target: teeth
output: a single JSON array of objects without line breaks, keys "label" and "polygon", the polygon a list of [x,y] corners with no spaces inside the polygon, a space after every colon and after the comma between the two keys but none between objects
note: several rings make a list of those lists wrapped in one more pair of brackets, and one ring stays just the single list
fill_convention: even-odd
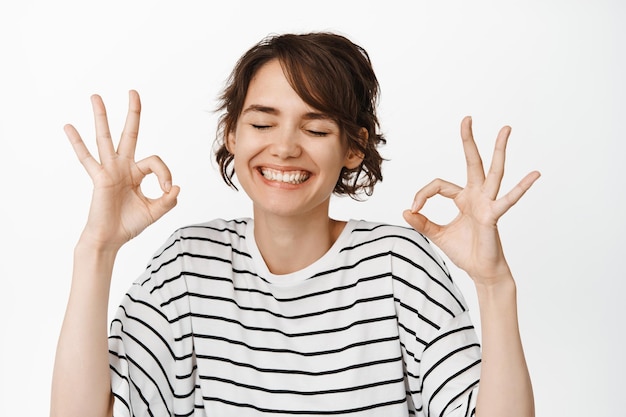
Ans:
[{"label": "teeth", "polygon": [[281,182],[293,184],[299,184],[305,181],[309,178],[309,173],[302,171],[280,171],[267,168],[263,168],[259,170],[263,176],[268,180]]}]

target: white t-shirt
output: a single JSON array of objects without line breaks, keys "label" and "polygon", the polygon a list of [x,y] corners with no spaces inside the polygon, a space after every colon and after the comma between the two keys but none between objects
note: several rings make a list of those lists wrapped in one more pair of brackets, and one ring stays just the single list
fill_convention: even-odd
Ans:
[{"label": "white t-shirt", "polygon": [[274,275],[268,270],[254,240],[254,222],[250,219],[218,220],[179,229],[166,241],[125,297],[111,326],[110,357],[115,416],[292,416],[296,415],[409,416],[471,415],[474,409],[480,371],[480,348],[465,303],[441,259],[423,236],[409,228],[350,220],[333,246],[322,258],[302,270],[286,275]]}]

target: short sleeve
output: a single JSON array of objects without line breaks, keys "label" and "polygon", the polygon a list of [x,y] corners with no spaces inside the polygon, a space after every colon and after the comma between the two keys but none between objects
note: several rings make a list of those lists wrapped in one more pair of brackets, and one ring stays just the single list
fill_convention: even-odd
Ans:
[{"label": "short sleeve", "polygon": [[184,272],[184,251],[178,230],[159,250],[143,273],[135,282],[124,297],[110,326],[109,355],[114,405],[114,417],[187,415],[193,414],[195,402],[195,383],[196,371],[189,307],[184,298],[188,291]]},{"label": "short sleeve", "polygon": [[429,242],[419,234],[410,232],[407,239],[398,239],[392,251],[392,265],[395,299],[403,358],[406,368],[408,389],[411,401],[417,415],[423,417],[445,417],[471,416],[474,412],[480,373],[481,349],[464,298],[453,281],[446,266]]},{"label": "short sleeve", "polygon": [[421,357],[421,394],[425,408],[425,415],[455,417],[460,416],[467,417],[472,416],[475,408],[476,397],[480,374],[481,351],[475,331],[468,312],[464,312],[447,322],[436,334],[423,351]]},{"label": "short sleeve", "polygon": [[172,333],[167,318],[153,302],[149,293],[145,287],[135,283],[125,296],[110,327],[109,351],[112,387],[114,398],[114,417],[128,417],[136,415],[150,415],[161,416],[172,415],[172,403],[174,388],[172,377],[175,373],[175,355],[172,347],[174,343]]}]

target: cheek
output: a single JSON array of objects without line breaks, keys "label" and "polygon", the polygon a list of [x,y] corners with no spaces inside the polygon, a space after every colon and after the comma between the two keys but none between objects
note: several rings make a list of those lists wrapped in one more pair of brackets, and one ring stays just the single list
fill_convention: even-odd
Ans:
[{"label": "cheek", "polygon": [[233,152],[231,152],[234,156],[233,162],[236,172],[243,174],[248,168],[254,164],[256,156],[262,152],[262,147],[260,143],[243,134],[236,137],[234,143]]},{"label": "cheek", "polygon": [[339,171],[342,169],[345,161],[345,150],[341,147],[336,146],[326,150],[325,149],[323,157],[326,162],[327,168],[334,168],[334,170]]}]

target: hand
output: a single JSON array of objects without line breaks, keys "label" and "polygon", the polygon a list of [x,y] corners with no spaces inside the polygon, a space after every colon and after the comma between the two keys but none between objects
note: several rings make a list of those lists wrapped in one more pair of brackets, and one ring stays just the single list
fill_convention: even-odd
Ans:
[{"label": "hand", "polygon": [[[66,125],[64,129],[78,158],[93,181],[94,187],[88,219],[81,239],[99,248],[116,250],[166,213],[175,206],[179,188],[171,185],[171,172],[159,157],[154,156],[135,162],[135,152],[139,126],[141,106],[137,91],[129,91],[129,107],[124,128],[117,149],[114,147],[109,129],[105,106],[101,98],[95,94],[91,98],[95,120],[96,138],[99,162],[92,156],[76,129],[71,125]],[[144,178],[151,173],[156,174],[163,193],[158,199],[150,199],[143,195],[140,186]]]},{"label": "hand", "polygon": [[[488,174],[485,176],[483,164],[472,134],[471,117],[465,117],[461,124],[461,134],[467,165],[467,184],[465,188],[437,178],[422,189],[415,195],[412,208],[403,213],[405,220],[416,230],[430,239],[460,268],[466,271],[476,284],[493,284],[503,277],[510,277],[510,272],[504,256],[497,227],[497,220],[514,205],[540,176],[539,172],[534,171],[525,176],[514,188],[502,197],[497,198],[504,172],[506,146],[511,130],[508,126],[503,127],[498,134],[492,161]],[[436,224],[420,213],[427,200],[437,194],[453,200],[459,210],[457,217],[446,225]]]}]

